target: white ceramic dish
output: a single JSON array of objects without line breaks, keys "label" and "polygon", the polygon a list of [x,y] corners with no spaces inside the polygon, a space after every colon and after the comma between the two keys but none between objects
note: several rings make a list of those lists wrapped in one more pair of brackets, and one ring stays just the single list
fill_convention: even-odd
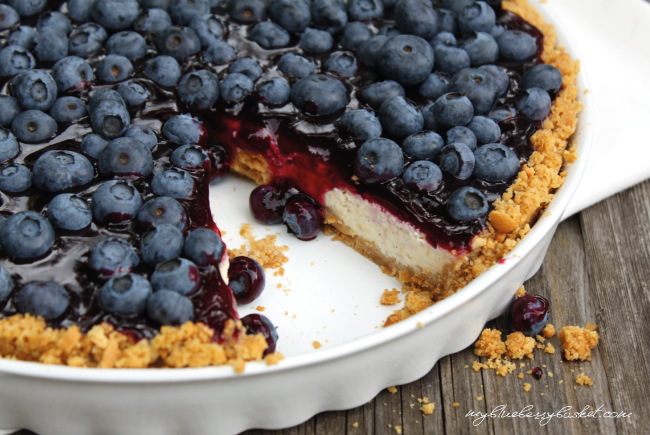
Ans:
[{"label": "white ceramic dish", "polygon": [[[557,226],[585,170],[594,115],[592,96],[580,93],[585,109],[580,116],[577,138],[580,159],[569,168],[566,182],[532,230],[502,264],[496,265],[459,292],[417,315],[387,329],[377,328],[394,307],[381,307],[378,302],[382,289],[398,287],[397,281],[381,274],[376,266],[340,243],[321,235],[317,242],[303,243],[283,234],[278,241],[290,247],[284,279],[269,274],[266,293],[250,307],[240,308],[242,316],[260,305],[279,328],[279,348],[288,358],[278,365],[249,364],[243,374],[235,375],[230,367],[169,370],[108,370],[82,369],[0,360],[0,428],[27,428],[43,435],[83,435],[98,433],[111,435],[174,434],[212,435],[237,433],[250,428],[283,428],[297,424],[322,411],[353,408],[366,402],[387,386],[407,383],[424,376],[441,357],[462,350],[475,340],[485,323],[503,312],[517,288],[538,270]],[[212,189],[213,212],[230,248],[242,242],[237,233],[241,223],[251,221],[247,208],[248,192],[254,187],[251,183],[233,177]],[[559,19],[540,7],[546,19],[555,24],[559,41],[573,57],[578,57],[578,51]],[[588,88],[586,74],[579,75],[580,89]],[[253,225],[257,236],[263,237],[268,232],[261,226]],[[315,339],[325,346],[314,351],[312,343]],[[284,232],[281,227],[269,228],[273,233]],[[291,292],[276,288],[280,283]]]}]

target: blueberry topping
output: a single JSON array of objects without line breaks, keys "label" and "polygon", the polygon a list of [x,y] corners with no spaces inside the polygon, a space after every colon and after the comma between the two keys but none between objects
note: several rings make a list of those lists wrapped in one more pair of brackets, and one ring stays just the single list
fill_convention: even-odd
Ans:
[{"label": "blueberry topping", "polygon": [[94,217],[98,222],[106,224],[114,223],[118,223],[131,220],[135,217],[142,206],[142,198],[136,188],[130,182],[119,180],[113,180],[102,183],[92,195],[91,208]]},{"label": "blueberry topping", "polygon": [[172,168],[168,168],[156,173],[153,178],[151,185],[153,191],[156,195],[174,198],[186,198],[191,194],[194,188],[194,181],[190,174],[182,169]]},{"label": "blueberry topping", "polygon": [[112,30],[121,30],[131,27],[137,19],[139,15],[139,5],[137,0],[96,0],[91,7],[91,15],[95,22],[107,29]]},{"label": "blueberry topping", "polygon": [[84,137],[80,146],[81,150],[86,154],[96,159],[104,148],[109,142],[109,141],[98,135],[94,134],[90,134],[85,136]]},{"label": "blueberry topping", "polygon": [[24,47],[16,45],[10,45],[0,50],[0,76],[5,77],[13,76],[23,71],[32,69],[35,67],[36,61],[28,50]]},{"label": "blueberry topping", "polygon": [[494,63],[499,57],[499,47],[493,36],[488,33],[482,32],[470,33],[466,38],[462,40],[460,46],[468,53],[472,67]]},{"label": "blueberry topping", "polygon": [[[6,161],[16,156],[20,151],[20,147],[16,139],[11,132],[1,127],[0,128],[0,162]],[[0,110],[2,107],[0,104]]]},{"label": "blueberry topping", "polygon": [[68,193],[55,196],[49,203],[48,208],[47,217],[54,226],[67,230],[75,231],[83,229],[89,226],[92,220],[92,213],[87,200],[76,195]]},{"label": "blueberry topping", "polygon": [[339,127],[339,132],[346,136],[352,137],[356,139],[365,140],[373,138],[380,137],[382,132],[382,126],[380,122],[372,112],[360,109],[361,110],[354,110],[346,113],[341,117]]},{"label": "blueberry topping", "polygon": [[506,30],[496,38],[501,55],[507,59],[518,60],[525,60],[535,55],[537,51],[537,45],[535,39],[527,33],[517,30]]},{"label": "blueberry topping", "polygon": [[517,110],[513,107],[497,107],[490,112],[488,116],[498,122],[508,119],[513,118],[517,115]]},{"label": "blueberry topping", "polygon": [[200,40],[194,31],[190,27],[177,26],[173,26],[162,31],[157,38],[156,43],[160,54],[173,57],[176,61],[181,61],[190,56],[199,52],[201,48],[201,44]]},{"label": "blueberry topping", "polygon": [[191,145],[183,145],[175,150],[171,155],[170,162],[177,167],[187,169],[203,169],[210,166],[210,161],[209,157],[202,147]]},{"label": "blueberry topping", "polygon": [[142,236],[140,247],[142,259],[145,263],[153,265],[170,260],[176,259],[180,256],[183,249],[183,235],[180,229],[175,225],[167,223],[163,223],[153,227]]},{"label": "blueberry topping", "polygon": [[228,28],[217,16],[210,14],[203,14],[199,15],[196,15],[192,20],[189,25],[196,33],[200,40],[203,47],[205,48],[227,36]]},{"label": "blueberry topping", "polygon": [[196,119],[188,115],[176,115],[164,123],[162,132],[165,137],[172,142],[180,145],[189,144],[204,144],[207,139],[207,133],[204,126]]},{"label": "blueberry topping", "polygon": [[19,22],[20,18],[18,14],[15,9],[9,6],[4,4],[0,4],[0,30],[5,30],[11,28]]},{"label": "blueberry topping", "polygon": [[210,10],[210,6],[207,0],[173,0],[170,4],[169,13],[175,23],[185,26],[189,25],[195,17],[208,14]]},{"label": "blueberry topping", "polygon": [[15,137],[24,142],[39,142],[50,138],[57,132],[57,125],[54,119],[40,110],[28,110],[17,115],[12,123],[11,131]]},{"label": "blueberry topping", "polygon": [[68,41],[66,33],[56,27],[45,27],[38,32],[34,40],[35,44],[34,52],[35,52],[37,58],[42,62],[54,62],[60,60],[68,55]]},{"label": "blueberry topping", "polygon": [[403,141],[402,146],[404,153],[412,159],[421,160],[436,160],[444,147],[444,141],[440,135],[431,131],[423,131],[412,134]]},{"label": "blueberry topping", "polygon": [[264,270],[258,262],[251,258],[242,256],[231,259],[228,272],[229,283],[238,304],[249,304],[260,296],[264,289],[265,285],[265,277]]},{"label": "blueberry topping", "polygon": [[338,111],[344,108],[348,101],[348,92],[344,85],[338,80],[332,77],[322,74],[315,74],[304,78],[298,81],[294,86],[291,93],[291,99],[294,105],[302,111],[311,115],[327,115]]},{"label": "blueberry topping", "polygon": [[35,109],[44,111],[49,109],[57,97],[57,85],[51,75],[44,71],[38,70],[28,70],[20,73],[12,79],[10,86],[12,95],[19,100],[21,107],[25,110]]},{"label": "blueberry topping", "polygon": [[521,163],[515,153],[509,148],[501,144],[487,144],[477,148],[475,152],[475,163],[474,176],[487,181],[502,181],[510,179],[516,176],[521,168]]},{"label": "blueberry topping", "polygon": [[266,19],[268,15],[268,0],[227,0],[226,6],[226,10],[229,16],[236,21],[244,23],[252,23]]},{"label": "blueberry topping", "polygon": [[466,186],[458,189],[451,194],[446,203],[448,214],[455,220],[461,222],[465,222],[477,219],[485,215],[488,210],[488,202],[484,194],[478,190],[470,186]]},{"label": "blueberry topping", "polygon": [[137,221],[138,225],[145,227],[167,224],[176,226],[179,230],[183,231],[187,225],[187,215],[182,205],[176,199],[169,197],[158,197],[147,201],[140,210],[137,216]]},{"label": "blueberry topping", "polygon": [[460,126],[465,125],[471,121],[474,111],[472,104],[469,98],[461,93],[453,92],[442,95],[437,99],[433,107],[433,113],[437,121],[442,125],[447,127]]},{"label": "blueberry topping", "polygon": [[7,46],[16,45],[24,47],[28,50],[32,50],[35,45],[35,41],[36,31],[33,27],[21,25],[21,26],[11,32],[7,38]]},{"label": "blueberry topping", "polygon": [[129,273],[133,268],[139,264],[139,259],[131,244],[120,238],[111,237],[99,242],[92,250],[89,257],[88,265],[100,274],[104,276],[120,275],[125,273]]},{"label": "blueberry topping", "polygon": [[23,192],[31,187],[32,183],[32,179],[30,170],[26,166],[17,164],[8,164],[0,167],[0,190],[4,192],[15,193]]},{"label": "blueberry topping", "polygon": [[389,38],[388,36],[378,35],[365,40],[358,46],[357,55],[358,59],[364,64],[376,69],[379,64],[381,49]]},{"label": "blueberry topping", "polygon": [[88,109],[90,113],[94,112],[97,108],[103,104],[108,101],[118,103],[123,106],[125,105],[124,101],[118,92],[108,87],[104,87],[96,91],[92,94],[88,103]]},{"label": "blueberry topping", "polygon": [[272,49],[284,47],[288,45],[290,41],[290,35],[286,30],[277,24],[269,21],[264,21],[255,25],[251,33],[251,39],[257,42],[262,47],[268,49]]},{"label": "blueberry topping", "polygon": [[429,161],[421,160],[423,161],[417,161],[408,167],[402,176],[405,184],[408,188],[416,192],[434,191],[441,185],[443,178],[442,172],[437,165]]},{"label": "blueberry topping", "polygon": [[323,223],[323,217],[319,207],[315,204],[311,198],[303,194],[297,194],[290,197],[287,201],[283,214],[283,222],[287,228],[288,233],[293,234],[301,241],[309,241],[315,239]]},{"label": "blueberry topping", "polygon": [[381,0],[349,0],[347,3],[347,8],[349,19],[352,21],[360,21],[371,20],[377,18],[382,18],[384,13],[384,6]]},{"label": "blueberry topping", "polygon": [[173,86],[177,84],[181,74],[181,70],[177,60],[170,56],[161,55],[154,58],[148,62],[145,68],[145,74],[147,77],[163,86]]},{"label": "blueberry topping", "polygon": [[129,127],[129,128],[125,134],[125,137],[134,139],[142,143],[150,149],[152,149],[158,144],[158,139],[156,135],[153,130],[145,126],[138,125]]},{"label": "blueberry topping", "polygon": [[527,71],[522,77],[519,83],[520,89],[540,88],[548,92],[549,94],[554,95],[559,91],[562,85],[562,74],[557,68],[551,65],[542,64],[534,67]]},{"label": "blueberry topping", "polygon": [[275,22],[291,33],[302,33],[309,25],[311,21],[311,15],[309,7],[306,3],[301,0],[275,0],[270,3],[269,11],[271,20]]},{"label": "blueberry topping", "polygon": [[328,31],[331,34],[337,34],[346,26],[348,19],[343,3],[338,0],[314,0],[312,4],[312,23],[316,28]]},{"label": "blueberry topping", "polygon": [[498,98],[499,92],[499,87],[492,75],[485,71],[469,68],[461,71],[453,76],[448,86],[448,91],[463,94],[467,96],[471,102],[474,108],[474,115],[482,115],[488,113],[494,106]]},{"label": "blueberry topping", "polygon": [[50,223],[46,218],[35,212],[31,211],[24,211],[13,215],[7,219],[5,223],[0,227],[0,244],[8,256],[20,259],[30,259],[39,257],[48,252],[54,243],[55,235],[54,231]]},{"label": "blueberry topping", "polygon": [[264,355],[275,352],[278,339],[279,338],[275,327],[266,316],[258,314],[250,314],[241,318],[242,324],[246,327],[248,335],[254,335],[262,333],[269,347],[264,351]]},{"label": "blueberry topping", "polygon": [[41,190],[49,192],[56,192],[74,187],[82,186],[90,182],[94,175],[94,170],[92,165],[87,158],[82,155],[75,152],[63,150],[58,150],[46,152],[38,158],[33,167],[33,180],[34,186]]},{"label": "blueberry topping", "polygon": [[179,97],[188,107],[196,109],[206,109],[211,107],[219,97],[219,84],[217,76],[208,70],[201,70],[189,73],[182,77],[177,89]]},{"label": "blueberry topping", "polygon": [[[234,49],[231,45],[224,41],[216,41],[209,46],[205,53],[205,60],[213,64],[221,65],[230,62],[236,58],[236,54]],[[180,69],[179,72],[180,75]]]},{"label": "blueberry topping", "polygon": [[223,258],[225,247],[221,239],[217,233],[207,228],[199,228],[191,232],[186,238],[184,243],[183,252],[183,256],[200,266],[205,266],[219,262]]},{"label": "blueberry topping", "polygon": [[480,116],[475,116],[467,126],[474,134],[479,143],[496,143],[501,136],[501,130],[497,122],[488,117]]},{"label": "blueberry topping", "polygon": [[43,281],[35,281],[27,284],[22,288],[18,292],[15,300],[18,311],[24,314],[29,314],[42,317],[47,320],[55,319],[61,316],[67,309],[70,303],[69,296],[65,289],[55,282]]},{"label": "blueberry topping", "polygon": [[238,73],[245,75],[253,81],[257,80],[261,76],[263,72],[261,67],[256,61],[251,58],[242,58],[237,60],[231,64],[228,70],[229,74]]},{"label": "blueberry topping", "polygon": [[384,101],[381,106],[378,115],[380,121],[384,129],[389,133],[395,136],[403,138],[422,130],[424,122],[422,114],[414,104],[399,95],[398,97],[392,97]]},{"label": "blueberry topping", "polygon": [[67,4],[69,16],[78,22],[84,22],[88,21],[92,19],[91,14],[91,7],[94,0],[68,0]]},{"label": "blueberry topping", "polygon": [[134,24],[134,30],[143,33],[147,32],[155,35],[159,34],[166,29],[172,26],[172,21],[167,11],[159,8],[152,8],[145,11]]},{"label": "blueberry topping", "polygon": [[438,15],[429,2],[425,2],[421,0],[401,0],[397,2],[394,11],[394,18],[397,25],[401,30],[408,34],[415,35],[428,40],[434,36],[439,30],[439,20]]},{"label": "blueberry topping", "polygon": [[546,326],[548,319],[549,303],[547,299],[539,295],[526,294],[515,299],[511,305],[507,316],[509,325],[512,330],[521,332],[528,336],[533,337],[540,334],[542,329]]},{"label": "blueberry topping", "polygon": [[222,98],[227,102],[232,103],[240,102],[252,92],[254,87],[253,81],[246,75],[239,73],[231,73],[220,83],[220,90]]},{"label": "blueberry topping", "polygon": [[100,153],[98,157],[98,171],[103,174],[124,176],[131,175],[140,177],[144,177],[150,174],[153,168],[153,160],[151,152],[147,146],[138,140],[128,137],[125,137],[112,140]]},{"label": "blueberry topping", "polygon": [[94,80],[94,75],[91,67],[85,60],[77,56],[68,56],[56,62],[52,69],[52,76],[56,83],[57,89],[59,94],[70,91],[82,90],[88,87]]},{"label": "blueberry topping", "polygon": [[505,95],[509,89],[510,79],[506,71],[498,66],[492,65],[483,65],[478,69],[488,73],[494,78],[497,84],[499,91],[499,96]]},{"label": "blueberry topping", "polygon": [[102,80],[108,83],[114,83],[122,81],[129,77],[133,72],[133,66],[129,59],[121,55],[115,54],[109,54],[102,59],[96,66],[97,77]]},{"label": "blueberry topping", "polygon": [[290,100],[291,88],[287,81],[279,77],[274,77],[257,85],[257,93],[261,101],[270,105],[280,105],[285,104]]},{"label": "blueberry topping", "polygon": [[198,290],[201,284],[201,277],[198,267],[190,261],[182,258],[178,258],[158,264],[151,277],[151,283],[155,291],[164,290],[170,290],[186,296],[193,294]]},{"label": "blueberry topping", "polygon": [[384,101],[390,98],[399,96],[404,97],[406,94],[404,88],[398,83],[391,80],[387,81],[376,83],[364,89],[361,94],[362,98],[374,109],[378,110],[380,108]]},{"label": "blueberry topping", "polygon": [[434,115],[435,102],[428,104],[422,108],[421,112],[423,116],[424,124],[424,129],[432,131],[439,131],[444,129],[441,123],[438,122]]},{"label": "blueberry topping", "polygon": [[256,220],[264,224],[271,225],[281,223],[285,206],[287,201],[296,191],[292,189],[285,189],[272,185],[262,185],[254,189],[251,193],[249,199],[249,206],[251,213]]},{"label": "blueberry topping", "polygon": [[442,150],[440,157],[440,165],[443,170],[458,179],[463,180],[469,179],[474,171],[475,163],[475,156],[471,149],[466,145],[462,143],[451,143]]},{"label": "blueberry topping", "polygon": [[483,1],[476,1],[462,10],[458,17],[458,23],[461,33],[482,32],[489,32],[495,26],[496,16],[495,12],[490,5]]},{"label": "blueberry topping", "polygon": [[425,80],[431,72],[434,65],[434,54],[433,50],[426,40],[416,36],[410,35],[401,35],[390,38],[384,45],[380,53],[379,68],[382,75],[387,79],[396,81],[403,85],[411,85],[419,83]]},{"label": "blueberry topping", "polygon": [[122,83],[117,87],[117,91],[120,95],[124,101],[127,106],[138,106],[145,103],[149,98],[150,94],[148,89],[143,85],[134,80],[129,80]]},{"label": "blueberry topping", "polygon": [[368,28],[364,23],[356,21],[346,24],[341,34],[340,44],[343,49],[350,50],[356,50],[364,40],[371,38],[372,34]]},{"label": "blueberry topping", "polygon": [[[396,25],[392,24],[386,24],[379,29],[378,35],[388,37],[388,38],[404,34]],[[385,6],[386,7],[387,7],[386,2],[387,0],[383,2]]]},{"label": "blueberry topping", "polygon": [[442,8],[452,11],[453,13],[457,15],[461,14],[464,8],[474,3],[474,0],[442,0],[441,4]]},{"label": "blueberry topping", "polygon": [[176,292],[168,290],[159,290],[149,297],[147,304],[147,311],[149,318],[163,325],[167,325],[178,326],[194,319],[193,306],[191,301],[186,297]]},{"label": "blueberry topping", "polygon": [[64,32],[65,34],[69,34],[71,29],[71,22],[63,13],[55,11],[51,11],[40,15],[38,19],[36,28],[40,31],[42,29],[49,26],[53,26],[58,28]]},{"label": "blueberry topping", "polygon": [[446,132],[446,144],[449,145],[455,143],[460,143],[465,144],[473,152],[477,147],[477,139],[473,131],[467,127],[463,126],[457,126],[450,129]]},{"label": "blueberry topping", "polygon": [[0,267],[0,301],[5,301],[13,289],[13,281],[9,273],[4,268]]},{"label": "blueberry topping", "polygon": [[544,90],[540,88],[530,88],[522,91],[516,98],[516,106],[518,111],[533,121],[542,121],[551,111],[552,101],[548,93]]},{"label": "blueberry topping", "polygon": [[373,184],[395,178],[401,175],[404,170],[404,159],[402,149],[394,142],[388,139],[382,138],[374,138],[365,142],[359,149],[354,164],[354,169],[356,174],[364,183]]},{"label": "blueberry topping", "polygon": [[78,98],[70,96],[66,96],[58,99],[54,102],[49,111],[50,116],[57,122],[62,123],[67,123],[79,120],[87,116],[88,112],[85,103]]},{"label": "blueberry topping", "polygon": [[150,284],[147,279],[139,275],[130,273],[114,277],[107,281],[101,289],[100,294],[101,305],[109,312],[121,315],[134,315],[143,313],[147,305],[147,301],[153,292]]},{"label": "blueberry topping", "polygon": [[449,83],[449,79],[445,76],[439,73],[434,73],[429,75],[425,81],[420,85],[419,90],[420,95],[426,98],[431,100],[435,100],[441,96],[447,93],[447,84]]},{"label": "blueberry topping", "polygon": [[351,53],[345,52],[333,53],[324,63],[324,69],[325,71],[341,77],[351,77],[357,72],[357,60]]},{"label": "blueberry topping", "polygon": [[316,64],[309,60],[299,55],[290,52],[283,55],[278,62],[278,69],[286,74],[292,75],[301,78],[307,77],[316,70]]},{"label": "blueberry topping", "polygon": [[85,57],[87,57],[97,53],[102,49],[107,37],[107,32],[103,27],[95,23],[85,23],[75,29],[70,36],[68,43],[68,51],[70,55]]},{"label": "blueberry topping", "polygon": [[300,38],[299,44],[305,51],[315,53],[322,53],[330,50],[333,45],[333,38],[329,32],[312,28],[307,28]]},{"label": "blueberry topping", "polygon": [[106,50],[109,55],[120,55],[133,60],[139,59],[145,56],[147,50],[147,46],[144,38],[138,33],[131,31],[122,31],[111,36],[106,43]]}]

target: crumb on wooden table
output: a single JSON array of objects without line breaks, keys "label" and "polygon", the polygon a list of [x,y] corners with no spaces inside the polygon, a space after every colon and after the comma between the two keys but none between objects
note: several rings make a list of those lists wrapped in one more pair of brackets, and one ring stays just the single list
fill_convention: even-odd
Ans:
[{"label": "crumb on wooden table", "polygon": [[451,405],[454,407],[454,408],[460,406],[459,403],[455,402]]},{"label": "crumb on wooden table", "polygon": [[532,387],[530,383],[524,383],[524,391],[528,392],[529,391],[530,391]]},{"label": "crumb on wooden table", "polygon": [[525,287],[523,286],[521,286],[517,291],[514,296],[517,298],[524,296],[526,294]]},{"label": "crumb on wooden table", "polygon": [[549,323],[542,329],[542,335],[546,338],[551,338],[555,335],[556,331],[554,326],[553,325]]},{"label": "crumb on wooden table", "polygon": [[427,403],[420,407],[421,412],[426,415],[431,415],[433,412],[435,408],[435,405],[432,403]]},{"label": "crumb on wooden table", "polygon": [[397,388],[394,386],[390,386],[386,389],[392,394],[398,393],[396,392],[398,391]]},{"label": "crumb on wooden table", "polygon": [[398,425],[397,424],[394,428],[397,434],[400,435],[402,434],[402,426]]},{"label": "crumb on wooden table", "polygon": [[561,343],[565,358],[570,361],[576,360],[587,361],[591,361],[591,351],[598,343],[599,337],[598,332],[575,326],[568,326],[561,329],[558,337]]},{"label": "crumb on wooden table", "polygon": [[482,331],[481,335],[475,344],[474,354],[478,356],[484,356],[490,359],[498,358],[506,352],[506,344],[501,339],[501,331],[487,328]]},{"label": "crumb on wooden table", "polygon": [[527,337],[522,333],[517,331],[508,335],[505,343],[506,347],[506,355],[511,358],[516,359],[521,359],[524,357],[533,358],[532,352],[535,347],[535,340],[531,337]]},{"label": "crumb on wooden table", "polygon": [[576,379],[576,383],[579,385],[584,386],[591,386],[594,384],[593,383],[592,379],[587,376],[583,373],[580,373]]}]

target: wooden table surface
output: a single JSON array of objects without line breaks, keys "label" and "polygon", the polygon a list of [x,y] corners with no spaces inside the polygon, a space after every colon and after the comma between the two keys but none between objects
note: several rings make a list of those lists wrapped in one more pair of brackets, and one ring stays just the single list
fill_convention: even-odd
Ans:
[{"label": "wooden table surface", "polygon": [[[586,434],[650,434],[650,360],[646,358],[645,347],[650,345],[650,180],[587,209],[559,225],[541,270],[525,284],[527,291],[545,296],[551,303],[550,322],[558,328],[571,325],[585,326],[588,321],[597,324],[601,340],[593,352],[591,362],[563,362],[559,351],[560,346],[557,336],[550,340],[558,350],[553,356],[536,349],[534,361],[525,360],[526,367],[504,377],[498,376],[493,370],[474,372],[470,366],[478,359],[470,349],[442,358],[424,378],[406,385],[397,386],[397,392],[392,394],[385,390],[364,406],[352,410],[321,413],[301,425],[279,431],[252,430],[244,435],[357,435],[396,435],[400,425],[402,434]],[[509,411],[517,411],[528,405],[534,406],[533,412],[556,412],[566,406],[581,410],[585,407],[633,414],[625,419],[606,418],[553,419],[543,426],[533,418],[489,418],[477,425],[472,424],[473,419],[465,416],[469,410],[489,412],[500,405],[506,405]],[[416,398],[428,397],[436,406],[432,415],[423,417]],[[535,381],[529,374],[520,380],[516,374],[544,364],[544,377]],[[592,387],[576,385],[575,380],[582,369],[595,382]],[[500,317],[486,326],[506,331],[504,320]],[[523,390],[524,381],[533,385],[529,393]],[[13,435],[34,435],[28,431],[20,431]]]}]

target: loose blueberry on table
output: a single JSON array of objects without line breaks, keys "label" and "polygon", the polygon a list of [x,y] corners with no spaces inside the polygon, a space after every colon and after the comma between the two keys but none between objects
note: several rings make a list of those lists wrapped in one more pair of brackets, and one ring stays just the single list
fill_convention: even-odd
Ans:
[{"label": "loose blueberry on table", "polygon": [[[53,0],[49,2],[10,2],[2,7],[0,121],[0,246],[0,288],[4,317],[20,312],[43,316],[54,327],[80,326],[84,331],[103,320],[136,337],[153,337],[161,325],[177,325],[189,320],[204,322],[220,333],[227,319],[238,319],[235,300],[245,304],[258,297],[264,286],[264,272],[254,260],[237,257],[230,266],[231,290],[218,268],[227,251],[209,211],[209,182],[222,180],[238,150],[264,156],[273,177],[270,184],[255,189],[249,198],[252,215],[263,224],[283,224],[300,240],[314,240],[323,224],[323,195],[332,188],[345,188],[386,209],[423,232],[431,244],[466,251],[473,237],[484,229],[492,202],[503,194],[532,152],[529,138],[540,126],[563,82],[560,71],[541,62],[542,35],[537,29],[493,2],[462,2],[464,7],[442,2],[453,10],[437,8],[418,0],[341,2],[333,0],[257,0],[139,2],[135,0]],[[278,333],[267,318],[254,314],[241,319],[250,333],[262,332],[273,351]],[[544,323],[534,300],[521,309],[525,320],[513,320],[513,328],[532,334]]]}]

